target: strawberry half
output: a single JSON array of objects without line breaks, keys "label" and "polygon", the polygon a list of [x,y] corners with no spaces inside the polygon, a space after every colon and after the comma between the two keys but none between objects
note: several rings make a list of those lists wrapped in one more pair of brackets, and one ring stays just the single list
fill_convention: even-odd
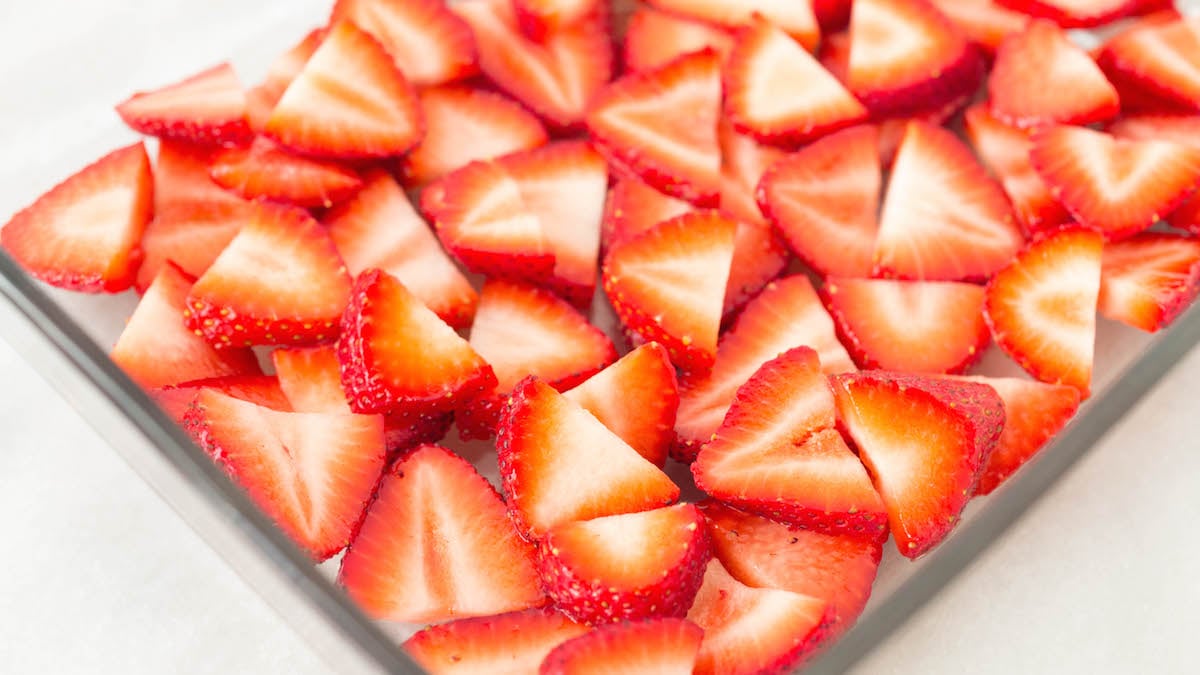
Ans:
[{"label": "strawberry half", "polygon": [[872,371],[834,376],[833,385],[839,417],[858,450],[887,509],[890,528],[901,555],[916,559],[943,540],[957,523],[962,510],[974,492],[981,471],[1001,435],[1006,417],[1002,401],[993,388],[978,383]]},{"label": "strawberry half", "polygon": [[854,363],[836,338],[834,325],[807,276],[794,275],[770,283],[759,296],[748,304],[720,343],[712,370],[708,375],[691,374],[680,381],[680,402],[676,425],[677,440],[671,454],[679,461],[693,461],[700,446],[709,441],[722,422],[738,389],[765,363],[783,352],[798,346],[809,346],[817,352],[824,371],[830,373],[855,370]]},{"label": "strawberry half", "polygon": [[607,12],[609,8],[600,0],[512,0],[519,24],[526,35],[535,40],[541,39],[557,30],[563,29],[580,23],[602,12]]},{"label": "strawberry half", "polygon": [[711,552],[703,517],[693,504],[678,504],[658,509],[560,524],[547,531],[538,546],[537,565],[543,588],[561,611],[580,622],[599,624],[641,620],[658,617],[681,617],[686,614],[700,586]]},{"label": "strawberry half", "polygon": [[543,660],[559,644],[588,632],[589,627],[574,622],[559,612],[548,609],[532,609],[495,616],[463,619],[427,628],[417,633],[401,646],[424,669],[435,675],[474,675],[485,672],[497,672],[498,664],[505,664],[502,672],[520,675],[536,673]]},{"label": "strawberry half", "polygon": [[153,182],[149,159],[141,142],[111,152],[58,184],[11,218],[0,231],[0,246],[32,276],[52,285],[76,291],[116,293],[131,287],[142,256],[137,243],[153,214]]},{"label": "strawberry half", "polygon": [[478,299],[474,289],[442,248],[436,236],[413,207],[405,193],[390,175],[380,169],[364,173],[365,185],[354,197],[326,213],[323,220],[351,275],[356,276],[371,268],[378,268],[397,278],[411,292],[450,326],[457,329],[470,326]]},{"label": "strawberry half", "polygon": [[1109,125],[1107,131],[1117,138],[1133,140],[1158,140],[1171,142],[1195,149],[1200,151],[1200,115],[1172,114],[1140,114],[1136,115],[1124,115]]},{"label": "strawberry half", "polygon": [[830,278],[821,291],[841,338],[861,368],[921,373],[962,372],[979,358],[990,341],[990,332],[983,317],[984,287],[960,282],[933,282]]},{"label": "strawberry half", "polygon": [[592,101],[586,120],[587,126],[599,148],[611,158],[627,167],[648,184],[669,195],[703,206],[715,206],[718,200],[721,155],[717,139],[717,126],[721,105],[720,62],[711,50],[687,55],[658,68],[625,75],[600,91]]},{"label": "strawberry half", "polygon": [[510,515],[524,536],[538,538],[557,525],[573,521],[647,510],[675,503],[679,496],[679,488],[657,467],[641,456],[582,407],[557,392],[547,384],[530,377],[517,387],[504,410],[498,433],[497,449],[502,483],[508,499]]},{"label": "strawberry half", "polygon": [[253,136],[247,121],[246,96],[232,67],[227,62],[208,69],[177,83],[154,91],[138,93],[117,106],[117,112],[125,123],[139,133],[210,145],[241,145],[249,142]]},{"label": "strawberry half", "polygon": [[1046,129],[1035,134],[1030,156],[1032,164],[1058,198],[1081,225],[1100,231],[1109,241],[1127,238],[1149,227],[1192,194],[1200,183],[1200,150],[1163,141],[1139,141],[1120,139],[1087,128],[1058,126]]},{"label": "strawberry half", "polygon": [[786,673],[797,667],[826,641],[833,617],[825,602],[816,598],[784,590],[753,588],[734,579],[717,559],[709,562],[702,585],[687,618],[705,630],[694,673],[698,675],[749,675],[757,673]]},{"label": "strawberry half", "polygon": [[651,5],[671,13],[730,28],[735,28],[749,23],[755,14],[784,30],[807,50],[815,49],[820,37],[820,31],[810,2],[779,2],[775,0],[748,0],[732,3],[721,0],[649,0]]},{"label": "strawberry half", "polygon": [[703,639],[703,630],[693,623],[678,618],[662,618],[641,622],[602,626],[586,634],[564,642],[548,654],[539,671],[539,675],[589,675],[602,672],[614,675],[639,675],[647,673],[662,675],[691,675]]},{"label": "strawberry half", "polygon": [[239,201],[225,203],[219,201],[208,205],[173,205],[157,211],[154,218],[147,226],[141,238],[143,260],[137,271],[135,287],[143,293],[167,263],[172,263],[192,279],[202,276],[257,210],[254,204]]},{"label": "strawberry half", "polygon": [[1125,241],[1108,244],[1104,247],[1098,308],[1102,315],[1148,332],[1155,332],[1168,325],[1191,304],[1200,291],[1200,239],[1164,233],[1143,233]]},{"label": "strawberry half", "polygon": [[831,640],[852,626],[867,603],[881,558],[885,536],[873,538],[820,532],[788,525],[737,510],[721,503],[709,500],[699,505],[707,521],[715,555],[737,581],[756,588],[775,588],[823,600],[828,604],[833,619],[829,629]]},{"label": "strawberry half", "polygon": [[989,54],[994,54],[1007,36],[1024,30],[1029,20],[1029,16],[1005,7],[996,0],[931,0],[931,4],[951,21],[973,42]]},{"label": "strawberry half", "polygon": [[1082,2],[1078,0],[998,0],[1001,4],[1031,16],[1047,18],[1065,28],[1084,28],[1101,26],[1114,20],[1135,13],[1147,0],[1089,0]]},{"label": "strawberry half", "polygon": [[1033,20],[1023,31],[1009,36],[1000,46],[988,84],[991,112],[1003,122],[1024,128],[1056,123],[1071,124],[1085,124],[1114,118],[1121,108],[1118,93],[1098,66],[1084,50],[1072,43],[1064,31],[1052,22],[1045,20]]},{"label": "strawberry half", "polygon": [[470,76],[477,71],[474,40],[469,27],[440,0],[336,0],[328,23],[334,25],[341,21],[350,21],[375,38],[394,61],[395,65],[414,86],[436,85]]},{"label": "strawberry half", "polygon": [[1175,108],[1200,113],[1200,19],[1182,18],[1160,25],[1149,25],[1116,37],[1105,45],[1098,58],[1098,63],[1113,79],[1128,83]]},{"label": "strawberry half", "polygon": [[868,115],[867,109],[801,45],[788,36],[784,31],[759,16],[736,33],[736,42],[723,71],[726,114],[736,128],[763,141],[781,145],[800,145],[840,129],[865,121]]},{"label": "strawberry half", "polygon": [[815,352],[807,347],[796,347],[765,363],[737,392],[722,423],[709,442],[703,446],[691,468],[698,487],[714,498],[779,521],[827,532],[865,534],[870,537],[886,531],[887,515],[865,469],[836,430],[833,395]]},{"label": "strawberry half", "polygon": [[264,134],[289,149],[306,154],[336,158],[377,158],[401,154],[417,143],[422,133],[422,125],[415,95],[411,87],[379,42],[350,22],[342,21],[329,29],[325,38],[279,100],[264,126]]},{"label": "strawberry half", "polygon": [[441,446],[425,445],[398,460],[385,474],[359,530],[342,561],[337,581],[370,617],[392,621],[432,623],[453,619],[519,610],[543,604],[545,598],[539,589],[531,545],[521,539],[509,521],[501,495],[467,461]]},{"label": "strawberry half", "polygon": [[212,179],[216,184],[246,199],[263,199],[291,204],[302,207],[328,207],[351,196],[362,187],[362,181],[355,171],[338,163],[303,157],[289,152],[263,137],[258,137],[250,146],[225,149],[212,157],[209,172]]},{"label": "strawberry half", "polygon": [[1089,393],[1094,351],[1095,317],[1101,279],[1103,238],[1098,233],[1076,227],[1067,227],[1036,239],[1019,254],[1009,266],[997,273],[987,286],[985,316],[997,345],[1029,373],[1042,381],[1072,385],[1086,398]]},{"label": "strawberry half", "polygon": [[277,57],[270,65],[263,81],[246,91],[247,118],[251,129],[256,133],[261,133],[274,108],[290,84],[302,70],[326,35],[323,27],[311,31],[299,42]]},{"label": "strawberry half", "polygon": [[1015,223],[1004,190],[985,172],[967,146],[949,131],[924,122],[912,121],[908,125],[895,160],[883,204],[874,257],[877,273],[892,278],[928,280],[980,280],[988,278],[1007,263],[1020,248],[1024,238]]},{"label": "strawberry half", "polygon": [[250,374],[200,379],[149,391],[151,396],[173,419],[183,425],[186,414],[192,409],[198,394],[202,391],[209,390],[276,411],[287,412],[294,412],[280,385],[278,378],[272,375]]},{"label": "strawberry half", "polygon": [[669,196],[646,184],[639,179],[631,177],[618,179],[609,190],[602,222],[602,248],[606,251],[623,242],[651,229],[660,223],[694,210],[693,206],[687,202]]},{"label": "strawberry half", "polygon": [[870,276],[877,228],[877,210],[882,182],[877,131],[873,126],[860,126],[830,135],[773,164],[763,176],[758,186],[757,197],[759,206],[796,255],[821,275]]},{"label": "strawberry half", "polygon": [[323,561],[343,549],[357,528],[385,462],[382,417],[337,413],[299,413],[274,410],[209,389],[202,389],[184,418],[185,427],[198,443],[298,545],[305,549],[316,561]]},{"label": "strawberry half", "polygon": [[199,208],[227,204],[238,204],[245,201],[222,188],[212,181],[209,171],[211,158],[218,151],[211,147],[167,139],[160,139],[157,157],[153,170],[154,184],[154,206],[156,215],[173,207]]},{"label": "strawberry half", "polygon": [[603,270],[604,288],[624,328],[646,341],[657,341],[667,347],[675,364],[685,370],[706,371],[711,367],[716,351],[727,281],[733,256],[736,223],[715,212],[685,213],[615,247],[608,253]]},{"label": "strawberry half", "polygon": [[627,71],[639,71],[656,69],[686,54],[712,49],[723,63],[733,46],[733,37],[728,31],[712,24],[665,12],[639,4],[628,19],[623,46],[624,64]]},{"label": "strawberry half", "polygon": [[1046,383],[1017,378],[996,378],[980,376],[967,376],[963,379],[991,386],[1002,399],[1005,411],[1004,429],[994,450],[988,458],[982,471],[976,491],[977,496],[989,494],[1005,481],[1052,439],[1072,418],[1080,403],[1079,391],[1073,387]]}]

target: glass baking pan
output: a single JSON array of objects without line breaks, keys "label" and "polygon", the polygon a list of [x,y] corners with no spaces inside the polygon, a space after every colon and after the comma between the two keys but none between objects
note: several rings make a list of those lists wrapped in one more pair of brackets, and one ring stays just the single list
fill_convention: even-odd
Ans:
[{"label": "glass baking pan", "polygon": [[[396,634],[366,618],[330,580],[328,565],[316,568],[106,355],[136,302],[135,295],[88,296],[62,292],[29,279],[7,256],[0,256],[0,322],[5,338],[59,391],[188,524],[239,572],[315,650],[344,672],[421,673],[397,646]],[[7,94],[0,108],[0,217],[6,218],[52,185],[105,152],[133,139],[112,111],[112,105],[136,90],[170,82],[230,57],[247,85],[261,77],[271,59],[325,19],[330,0],[282,0],[247,3],[237,0],[78,3],[73,0],[44,0],[0,9],[0,43],[11,58],[0,61],[0,90]],[[860,659],[959,572],[1055,483],[1130,407],[1200,339],[1200,309],[1193,307],[1164,332],[1150,336],[1101,318],[1098,328],[1093,396],[1055,442],[992,495],[972,502],[949,540],[919,561],[908,562],[887,546],[871,601],[855,628],[811,663],[805,672],[838,674]],[[975,370],[990,375],[1018,375],[1019,369],[993,348]],[[45,41],[27,27],[52,25],[67,35]]]}]

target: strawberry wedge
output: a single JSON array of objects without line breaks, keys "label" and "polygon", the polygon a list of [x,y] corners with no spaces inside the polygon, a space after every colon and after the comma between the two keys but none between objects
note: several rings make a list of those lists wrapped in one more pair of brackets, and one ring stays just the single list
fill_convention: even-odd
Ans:
[{"label": "strawberry wedge", "polygon": [[1106,245],[1103,249],[1100,292],[1098,300],[1098,310],[1102,315],[1148,332],[1155,332],[1167,326],[1191,304],[1200,291],[1200,240],[1168,233],[1144,233],[1126,240]]},{"label": "strawberry wedge", "polygon": [[350,21],[376,39],[411,84],[418,86],[429,86],[469,77],[477,72],[475,43],[470,28],[440,0],[337,0],[334,4],[329,23],[333,25],[341,21]]},{"label": "strawberry wedge", "polygon": [[588,626],[575,622],[553,609],[531,609],[494,616],[462,619],[430,627],[420,631],[402,645],[404,651],[428,672],[443,675],[474,675],[484,672],[495,672],[498,664],[504,664],[503,672],[515,675],[538,672],[539,666],[556,646],[589,632]]},{"label": "strawberry wedge", "polygon": [[133,129],[143,134],[208,145],[244,145],[253,138],[247,119],[247,106],[246,95],[233,69],[227,62],[206,70],[175,84],[154,91],[139,93],[117,106],[117,114]]},{"label": "strawberry wedge", "polygon": [[691,675],[703,639],[703,630],[695,624],[682,619],[665,618],[648,621],[601,627],[581,636],[564,642],[548,654],[539,671],[539,675],[585,675],[598,672],[632,675],[643,673],[654,673],[660,675]]},{"label": "strawberry wedge", "polygon": [[729,31],[718,26],[672,13],[662,11],[643,5],[638,5],[627,20],[623,47],[624,65],[628,71],[640,71],[656,69],[686,54],[712,49],[724,61],[733,45],[733,37]]}]

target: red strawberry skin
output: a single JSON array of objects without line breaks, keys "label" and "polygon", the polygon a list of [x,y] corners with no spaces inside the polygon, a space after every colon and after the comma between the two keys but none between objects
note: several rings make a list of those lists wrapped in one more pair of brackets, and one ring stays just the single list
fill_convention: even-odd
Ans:
[{"label": "red strawberry skin", "polygon": [[703,636],[703,630],[695,624],[682,619],[666,618],[642,622],[600,627],[582,636],[569,640],[555,648],[544,660],[538,675],[586,675],[599,672],[642,673],[654,673],[664,675],[691,675]]},{"label": "red strawberry skin", "polygon": [[247,120],[246,97],[233,69],[227,62],[208,69],[177,83],[155,91],[139,93],[117,106],[117,112],[132,129],[144,134],[209,145],[244,145],[254,138]]}]

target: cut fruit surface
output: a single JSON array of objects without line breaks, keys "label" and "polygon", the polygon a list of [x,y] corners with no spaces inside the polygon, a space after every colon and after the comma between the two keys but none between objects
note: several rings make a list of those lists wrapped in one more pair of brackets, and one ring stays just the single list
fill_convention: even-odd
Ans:
[{"label": "cut fruit surface", "polygon": [[273,110],[289,85],[302,70],[325,36],[325,28],[318,28],[311,31],[296,44],[277,57],[270,65],[263,81],[246,91],[247,116],[250,127],[256,134],[261,133]]},{"label": "cut fruit surface", "polygon": [[539,671],[539,675],[589,675],[600,673],[611,675],[691,675],[703,637],[703,630],[693,623],[678,618],[662,618],[648,621],[601,627],[564,643],[548,654]]},{"label": "cut fruit surface", "polygon": [[624,65],[628,71],[639,71],[656,69],[686,54],[712,49],[723,62],[733,46],[733,36],[726,30],[711,24],[645,6],[639,4],[628,20],[623,45]]},{"label": "cut fruit surface", "polygon": [[993,55],[1007,36],[1022,31],[1030,20],[1028,16],[1003,6],[998,0],[931,0],[931,4],[950,20],[969,38],[978,46]]},{"label": "cut fruit surface", "polygon": [[226,202],[219,201],[209,204],[174,204],[156,210],[155,216],[143,232],[140,244],[144,258],[138,269],[135,285],[142,292],[148,287],[156,275],[168,262],[177,265],[184,273],[193,278],[202,276],[254,214],[256,207],[251,203],[238,200]]},{"label": "cut fruit surface", "polygon": [[717,0],[650,0],[650,4],[668,12],[731,28],[746,24],[757,14],[785,31],[808,50],[815,48],[821,34],[809,1],[791,2],[787,0],[744,0],[734,3]]},{"label": "cut fruit surface", "polygon": [[409,82],[417,86],[436,85],[470,76],[476,72],[476,57],[474,41],[470,28],[440,0],[336,0],[330,19],[331,26],[343,20],[352,22],[377,40]]},{"label": "cut fruit surface", "polygon": [[1115,37],[1105,45],[1098,57],[1099,65],[1116,80],[1132,84],[1163,102],[1164,106],[1200,113],[1200,20],[1190,17],[1142,27]]},{"label": "cut fruit surface", "polygon": [[576,623],[559,612],[548,609],[532,609],[495,616],[463,619],[423,629],[403,644],[403,649],[422,667],[434,675],[474,675],[484,672],[494,675],[533,675],[551,651],[560,644],[590,631],[586,625]]},{"label": "cut fruit surface", "polygon": [[209,168],[210,176],[215,183],[245,199],[263,199],[291,204],[302,207],[328,207],[354,194],[363,185],[359,175],[353,170],[337,163],[299,156],[288,152],[269,140],[259,136],[249,147],[228,148],[215,154]]},{"label": "cut fruit surface", "polygon": [[1144,233],[1126,240],[1106,245],[1103,250],[1100,293],[1098,300],[1098,311],[1103,315],[1147,332],[1155,332],[1167,326],[1191,304],[1200,291],[1200,240],[1168,233]]},{"label": "cut fruit surface", "polygon": [[212,156],[219,150],[213,147],[161,138],[153,171],[154,183],[154,207],[156,216],[173,207],[190,208],[202,208],[242,202],[242,199],[214,183],[209,172],[209,166]]},{"label": "cut fruit surface", "polygon": [[249,142],[253,136],[247,121],[246,95],[233,69],[227,62],[205,70],[182,81],[154,91],[138,93],[117,106],[117,112],[125,123],[139,133],[208,145],[241,145]]}]

